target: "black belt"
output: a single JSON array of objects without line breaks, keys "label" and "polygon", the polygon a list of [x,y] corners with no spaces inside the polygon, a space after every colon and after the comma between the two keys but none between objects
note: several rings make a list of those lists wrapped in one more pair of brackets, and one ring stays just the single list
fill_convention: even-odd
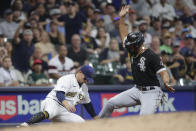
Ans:
[{"label": "black belt", "polygon": [[154,90],[156,88],[152,86],[140,86],[136,85],[136,86],[139,90],[144,91]]}]

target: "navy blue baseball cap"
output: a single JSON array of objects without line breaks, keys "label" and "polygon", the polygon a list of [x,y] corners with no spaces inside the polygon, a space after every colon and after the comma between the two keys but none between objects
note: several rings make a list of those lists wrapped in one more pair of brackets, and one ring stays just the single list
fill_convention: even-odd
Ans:
[{"label": "navy blue baseball cap", "polygon": [[91,66],[87,65],[85,65],[81,67],[80,70],[85,76],[85,77],[88,81],[89,83],[93,83],[94,82],[93,78],[94,70]]}]

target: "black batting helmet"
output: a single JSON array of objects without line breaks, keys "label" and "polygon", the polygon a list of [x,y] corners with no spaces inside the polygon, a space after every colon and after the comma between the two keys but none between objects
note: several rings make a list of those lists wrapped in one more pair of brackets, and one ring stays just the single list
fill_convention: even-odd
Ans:
[{"label": "black batting helmet", "polygon": [[125,44],[125,48],[128,50],[131,55],[136,56],[138,52],[138,48],[142,45],[144,41],[144,37],[142,33],[140,32],[132,32],[134,33],[129,33],[125,39],[124,44]]}]

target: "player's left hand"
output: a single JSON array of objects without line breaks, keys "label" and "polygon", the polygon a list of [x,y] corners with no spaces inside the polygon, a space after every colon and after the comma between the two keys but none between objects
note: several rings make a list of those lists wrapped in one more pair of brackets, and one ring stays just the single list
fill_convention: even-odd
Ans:
[{"label": "player's left hand", "polygon": [[176,92],[174,91],[176,90],[172,87],[174,86],[169,83],[164,83],[165,88],[172,93]]},{"label": "player's left hand", "polygon": [[122,7],[119,14],[121,18],[122,17],[125,17],[126,14],[128,14],[130,6],[128,5],[126,5]]}]

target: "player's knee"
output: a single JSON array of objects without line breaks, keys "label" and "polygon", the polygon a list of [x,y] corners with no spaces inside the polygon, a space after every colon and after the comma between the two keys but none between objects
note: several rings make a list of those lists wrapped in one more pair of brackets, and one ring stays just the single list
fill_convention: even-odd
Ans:
[{"label": "player's knee", "polygon": [[106,106],[109,108],[114,108],[114,103],[112,99],[111,98],[108,102],[107,100]]}]

